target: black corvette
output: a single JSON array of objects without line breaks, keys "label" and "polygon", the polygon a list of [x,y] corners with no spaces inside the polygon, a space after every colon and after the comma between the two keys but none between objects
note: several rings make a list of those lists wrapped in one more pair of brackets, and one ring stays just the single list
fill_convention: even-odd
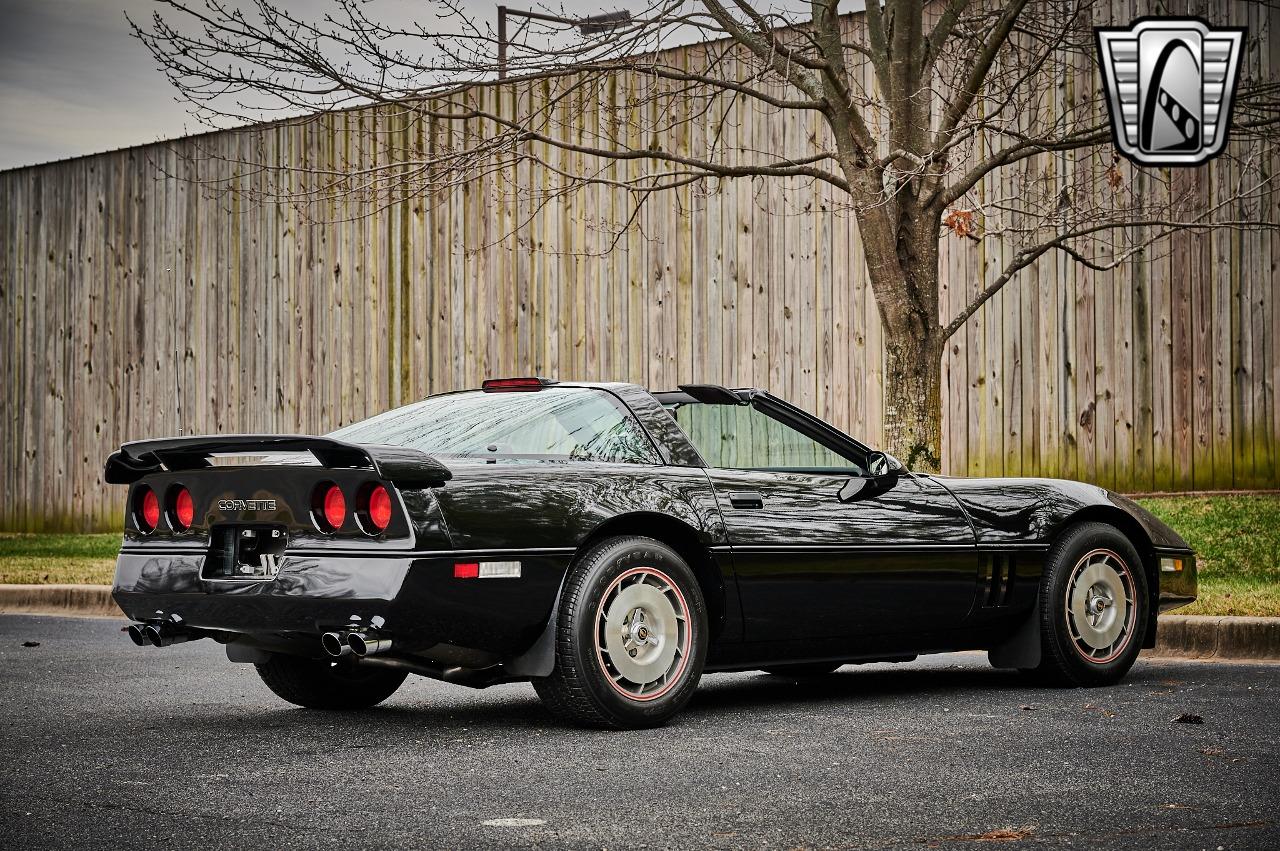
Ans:
[{"label": "black corvette", "polygon": [[410,672],[475,687],[529,680],[555,715],[594,726],[629,727],[661,723],[683,707],[704,672],[760,669],[783,676],[818,677],[850,662],[909,660],[922,653],[985,648],[995,666],[1022,669],[1066,686],[1116,683],[1155,638],[1158,612],[1189,603],[1196,594],[1195,556],[1177,534],[1130,500],[1091,485],[1045,479],[966,479],[917,474],[769,393],[696,384],[654,394],[632,384],[563,383],[530,378],[486,381],[482,390],[436,395],[323,436],[243,435],[172,438],[126,443],[106,461],[106,481],[130,485],[124,538],[113,595],[133,623],[129,634],[140,647],[209,638],[224,644],[231,661],[252,663],[275,694],[302,707],[343,709],[373,706],[393,693]]}]

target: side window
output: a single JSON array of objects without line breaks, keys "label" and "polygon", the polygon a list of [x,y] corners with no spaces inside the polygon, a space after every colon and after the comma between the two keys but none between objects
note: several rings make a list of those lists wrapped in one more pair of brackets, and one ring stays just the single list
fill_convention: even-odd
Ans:
[{"label": "side window", "polygon": [[692,403],[678,405],[671,413],[709,466],[736,469],[840,470],[858,474],[862,472],[858,465],[805,435],[749,406]]}]

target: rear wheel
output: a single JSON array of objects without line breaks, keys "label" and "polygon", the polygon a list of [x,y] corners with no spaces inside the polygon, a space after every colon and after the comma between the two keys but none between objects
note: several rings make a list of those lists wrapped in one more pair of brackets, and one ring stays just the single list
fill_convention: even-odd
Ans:
[{"label": "rear wheel", "polygon": [[1119,682],[1136,660],[1144,637],[1150,605],[1146,577],[1140,557],[1127,537],[1111,526],[1100,523],[1082,523],[1068,530],[1050,550],[1040,591],[1041,663],[1033,672],[1049,683],[1068,686],[1101,686]]},{"label": "rear wheel", "polygon": [[535,691],[554,715],[574,723],[611,728],[651,727],[664,723],[688,702],[701,676],[708,641],[706,605],[692,570],[674,550],[658,541],[640,537],[621,537],[604,540],[579,558],[566,579],[559,606],[554,671],[549,677],[534,680]]},{"label": "rear wheel", "polygon": [[274,653],[268,662],[255,664],[258,674],[270,690],[285,701],[307,708],[333,710],[344,710],[368,708],[382,702],[393,694],[406,679],[407,672],[369,666],[363,667],[347,660],[317,660]]}]

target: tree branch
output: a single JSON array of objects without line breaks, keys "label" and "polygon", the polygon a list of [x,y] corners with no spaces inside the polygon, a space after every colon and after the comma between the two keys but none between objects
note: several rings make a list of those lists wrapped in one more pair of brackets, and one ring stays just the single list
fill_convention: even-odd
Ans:
[{"label": "tree branch", "polygon": [[[1096,271],[1107,271],[1115,268],[1139,250],[1180,230],[1246,229],[1253,230],[1280,230],[1280,223],[1239,220],[1213,222],[1149,219],[1143,220],[1104,223],[1064,233],[1051,240],[1020,250],[997,278],[980,292],[976,299],[959,312],[942,330],[943,341],[954,335],[978,309],[997,293],[1020,271],[1051,250],[1061,250]],[[1138,227],[1164,227],[1163,231],[1149,238],[1108,264],[1099,264],[1087,260],[1067,244],[1070,240],[1110,230],[1127,229]]]},{"label": "tree branch", "polygon": [[1019,16],[1029,0],[1010,0],[980,51],[970,66],[960,90],[952,93],[952,100],[943,111],[933,147],[936,151],[946,148],[960,120],[972,106],[994,61],[1007,40]]},{"label": "tree branch", "polygon": [[959,178],[948,186],[938,185],[924,200],[924,206],[941,210],[945,209],[973,188],[980,181],[994,170],[1042,153],[1070,151],[1094,146],[1105,143],[1111,139],[1109,126],[1099,125],[1059,139],[1047,138],[1025,139],[1001,150],[974,165]]}]

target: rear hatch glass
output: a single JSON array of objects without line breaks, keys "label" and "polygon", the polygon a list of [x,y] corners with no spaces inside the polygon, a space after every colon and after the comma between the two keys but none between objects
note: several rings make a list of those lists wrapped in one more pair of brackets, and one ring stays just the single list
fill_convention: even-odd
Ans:
[{"label": "rear hatch glass", "polygon": [[395,445],[416,449],[438,458],[515,458],[657,464],[660,458],[644,430],[620,401],[605,391],[589,388],[551,387],[536,391],[491,393],[476,391],[436,396],[337,430],[327,436],[354,443]]}]

